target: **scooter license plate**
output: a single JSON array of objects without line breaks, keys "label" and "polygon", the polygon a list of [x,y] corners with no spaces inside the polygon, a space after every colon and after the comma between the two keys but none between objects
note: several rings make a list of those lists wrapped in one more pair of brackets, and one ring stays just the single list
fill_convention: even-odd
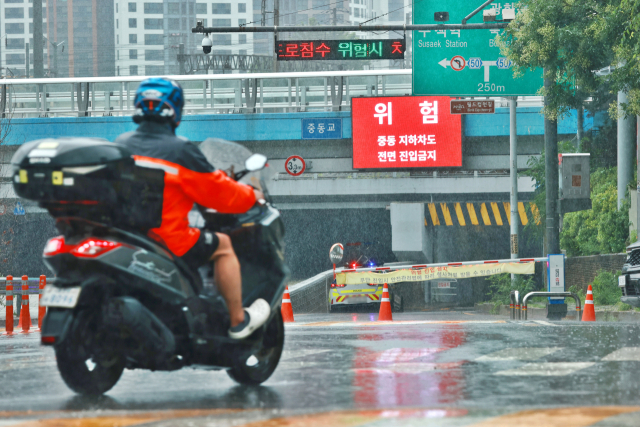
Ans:
[{"label": "scooter license plate", "polygon": [[40,306],[47,307],[52,307],[71,308],[75,307],[78,301],[81,289],[81,287],[64,288],[60,288],[50,285],[45,287],[43,295],[40,301]]}]

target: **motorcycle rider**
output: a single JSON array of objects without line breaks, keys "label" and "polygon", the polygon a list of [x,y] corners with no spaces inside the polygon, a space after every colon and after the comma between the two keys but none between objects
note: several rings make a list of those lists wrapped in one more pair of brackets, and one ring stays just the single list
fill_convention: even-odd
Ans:
[{"label": "motorcycle rider", "polygon": [[231,179],[222,171],[214,169],[197,146],[186,139],[175,135],[175,129],[180,123],[184,101],[183,90],[177,82],[162,78],[149,78],[140,83],[134,99],[135,112],[132,120],[140,126],[135,131],[126,133],[117,138],[115,142],[126,146],[133,154],[138,166],[162,169],[165,171],[165,184],[163,196],[162,220],[160,227],[150,230],[149,236],[167,247],[175,255],[181,258],[193,270],[213,260],[215,284],[226,302],[230,314],[231,326],[229,336],[236,339],[245,338],[266,322],[270,313],[270,305],[263,299],[258,299],[248,308],[242,308],[240,265],[228,235],[221,233],[211,233],[189,226],[188,215],[195,203],[222,213],[245,213],[259,200],[265,198],[260,191]]}]

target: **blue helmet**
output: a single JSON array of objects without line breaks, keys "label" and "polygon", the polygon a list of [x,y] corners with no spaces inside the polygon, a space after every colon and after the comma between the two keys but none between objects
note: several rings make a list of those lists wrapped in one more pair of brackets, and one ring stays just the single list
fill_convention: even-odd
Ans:
[{"label": "blue helmet", "polygon": [[180,123],[184,100],[183,91],[180,85],[175,81],[163,78],[157,78],[153,77],[142,81],[136,92],[134,100],[134,106],[136,110],[133,117],[134,122],[139,123],[144,120],[163,121],[167,121],[171,123],[173,127],[177,127]]}]

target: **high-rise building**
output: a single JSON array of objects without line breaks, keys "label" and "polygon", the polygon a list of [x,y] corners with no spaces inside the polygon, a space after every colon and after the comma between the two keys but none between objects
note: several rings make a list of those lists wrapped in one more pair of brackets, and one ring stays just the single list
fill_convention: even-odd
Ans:
[{"label": "high-rise building", "polygon": [[[32,4],[26,0],[3,0],[0,4],[0,31],[2,39],[0,43],[0,57],[2,69],[2,75],[20,77],[26,76],[26,44],[29,43],[30,61],[29,69],[32,76],[33,72],[33,45]],[[43,21],[47,22],[45,18],[47,9],[43,3]],[[49,67],[45,63],[45,69]]]},{"label": "high-rise building", "polygon": [[195,20],[196,4],[195,0],[173,1],[157,1],[115,0],[115,20],[114,25],[116,52],[116,75],[149,75],[178,74],[177,56],[179,46],[182,42],[185,46],[185,53],[194,44],[197,37],[191,33],[191,28],[195,26]]},{"label": "high-rise building", "polygon": [[[202,34],[192,34],[191,29],[196,26],[196,20],[202,20],[204,26],[222,26],[235,27],[250,22],[252,16],[245,0],[230,0],[219,2],[189,0],[183,1],[123,1],[117,0],[115,7],[115,20],[114,25],[116,49],[116,74],[121,75],[146,75],[179,74],[179,66],[177,59],[180,44],[184,44],[185,54],[203,54],[201,47]],[[213,45],[212,54],[253,54],[252,34],[211,34]]]},{"label": "high-rise building", "polygon": [[[48,39],[42,44],[47,47],[45,57],[45,68],[51,70],[51,75],[62,77],[113,76],[115,72],[115,58],[113,34],[114,0],[48,0],[43,0],[43,7],[46,1],[46,12],[43,8],[43,32]],[[62,44],[56,49],[51,43]],[[58,70],[54,70],[57,56]]]},{"label": "high-rise building", "polygon": [[[253,16],[251,8],[253,4],[247,0],[226,0],[230,2],[218,3],[219,2],[208,3],[196,3],[196,14],[197,20],[202,20],[205,27],[209,26],[234,27],[246,25],[256,25],[252,21]],[[234,33],[221,33],[210,35],[213,44],[212,49],[212,54],[253,54],[253,33],[240,34]],[[195,48],[195,53],[201,54],[201,36],[197,41]]]}]

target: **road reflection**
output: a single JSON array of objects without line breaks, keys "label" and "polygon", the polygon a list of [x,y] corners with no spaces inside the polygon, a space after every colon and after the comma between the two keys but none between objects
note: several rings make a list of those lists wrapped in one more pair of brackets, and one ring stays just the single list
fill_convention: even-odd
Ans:
[{"label": "road reflection", "polygon": [[[466,332],[459,325],[451,325],[442,329],[426,333],[396,333],[396,340],[406,340],[411,346],[387,349],[380,351],[375,351],[365,347],[358,347],[353,360],[353,385],[356,389],[353,399],[355,407],[431,406],[438,404],[450,404],[460,400],[464,391],[464,374],[462,368],[464,361],[439,364],[436,360],[439,353],[460,346],[466,342]],[[380,334],[362,334],[357,337],[361,340],[381,340]],[[414,348],[416,340],[423,344],[422,348]]]},{"label": "road reflection", "polygon": [[280,394],[271,388],[264,386],[248,386],[238,385],[229,389],[222,395],[203,397],[194,391],[193,398],[183,402],[175,402],[171,404],[165,401],[154,402],[152,398],[147,400],[143,403],[134,401],[129,398],[112,397],[107,395],[99,396],[84,396],[76,395],[63,402],[59,409],[66,410],[129,410],[133,409],[146,410],[153,410],[181,408],[196,408],[207,409],[221,408],[238,409],[261,408],[279,408],[283,405]]}]

